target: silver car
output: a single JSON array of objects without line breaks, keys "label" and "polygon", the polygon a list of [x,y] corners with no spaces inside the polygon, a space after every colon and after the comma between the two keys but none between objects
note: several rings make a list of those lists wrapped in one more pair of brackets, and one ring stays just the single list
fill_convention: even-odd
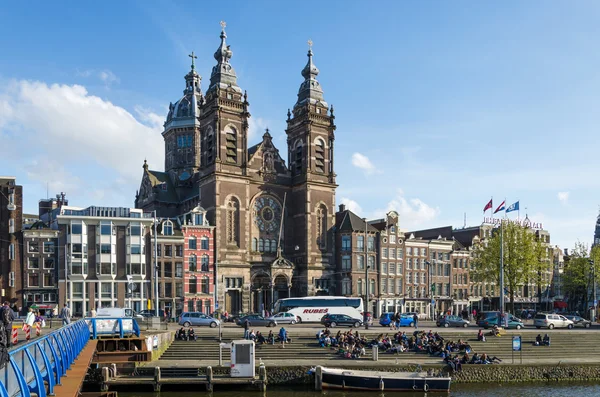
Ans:
[{"label": "silver car", "polygon": [[556,327],[557,328],[567,328],[572,329],[574,326],[574,322],[561,315],[557,314],[549,313],[537,313],[534,318],[534,325],[537,329],[544,328],[552,329]]},{"label": "silver car", "polygon": [[272,320],[278,324],[293,324],[291,325],[298,323],[297,318],[294,314],[287,312],[281,312],[267,318],[268,320]]},{"label": "silver car", "polygon": [[217,327],[220,323],[219,320],[204,314],[200,312],[185,312],[180,315],[179,325],[186,326],[209,326],[213,328]]}]

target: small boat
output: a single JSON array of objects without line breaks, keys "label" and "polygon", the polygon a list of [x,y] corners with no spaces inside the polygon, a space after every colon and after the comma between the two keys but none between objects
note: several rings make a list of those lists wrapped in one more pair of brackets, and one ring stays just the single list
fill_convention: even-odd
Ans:
[{"label": "small boat", "polygon": [[449,392],[451,380],[450,376],[439,376],[431,375],[424,371],[418,366],[416,372],[391,372],[373,371],[319,367],[315,368],[315,385],[318,391],[326,388],[350,390],[363,390],[408,391],[412,392],[416,391],[433,392]]}]

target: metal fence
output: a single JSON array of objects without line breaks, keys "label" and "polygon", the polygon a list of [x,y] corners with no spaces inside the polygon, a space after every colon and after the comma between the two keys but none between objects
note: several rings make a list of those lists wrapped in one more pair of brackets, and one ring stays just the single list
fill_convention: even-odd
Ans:
[{"label": "metal fence", "polygon": [[18,396],[29,397],[34,393],[39,397],[44,397],[54,394],[54,386],[61,384],[61,379],[86,344],[90,337],[90,329],[84,320],[79,320],[23,345],[13,349],[9,353],[10,360],[0,371],[0,397],[13,397]]}]

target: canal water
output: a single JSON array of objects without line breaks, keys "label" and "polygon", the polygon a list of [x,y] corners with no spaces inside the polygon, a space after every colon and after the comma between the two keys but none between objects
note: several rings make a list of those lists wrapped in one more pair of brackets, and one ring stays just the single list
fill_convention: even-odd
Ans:
[{"label": "canal water", "polygon": [[[392,397],[398,396],[415,397],[433,397],[442,396],[463,397],[554,397],[573,396],[600,397],[600,383],[567,382],[555,383],[506,384],[472,384],[452,385],[450,394],[444,393],[428,393],[374,392],[360,392],[328,391],[318,392],[303,390],[271,387],[265,392],[242,390],[218,390],[212,393],[216,397],[250,397],[254,396],[269,397]],[[118,391],[118,397],[196,397],[202,395],[208,395],[203,388],[196,392],[188,391],[165,391],[160,393],[148,392],[132,392]]]}]

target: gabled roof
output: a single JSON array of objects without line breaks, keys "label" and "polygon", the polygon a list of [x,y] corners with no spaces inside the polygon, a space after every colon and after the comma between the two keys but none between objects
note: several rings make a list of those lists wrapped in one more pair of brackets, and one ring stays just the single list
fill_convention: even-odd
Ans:
[{"label": "gabled roof", "polygon": [[153,187],[157,197],[158,201],[162,202],[173,203],[177,203],[180,201],[176,190],[174,186],[168,173],[146,169],[145,173],[148,177],[151,185]]},{"label": "gabled roof", "polygon": [[354,232],[352,231],[364,232],[366,228],[368,232],[376,233],[380,231],[349,210],[345,210],[342,215],[342,219],[338,228],[338,230],[343,231]]},{"label": "gabled roof", "polygon": [[450,241],[453,237],[453,231],[452,226],[446,226],[442,227],[409,232],[405,234],[414,234],[415,237],[420,237],[424,239],[432,240],[436,239],[440,236]]}]

